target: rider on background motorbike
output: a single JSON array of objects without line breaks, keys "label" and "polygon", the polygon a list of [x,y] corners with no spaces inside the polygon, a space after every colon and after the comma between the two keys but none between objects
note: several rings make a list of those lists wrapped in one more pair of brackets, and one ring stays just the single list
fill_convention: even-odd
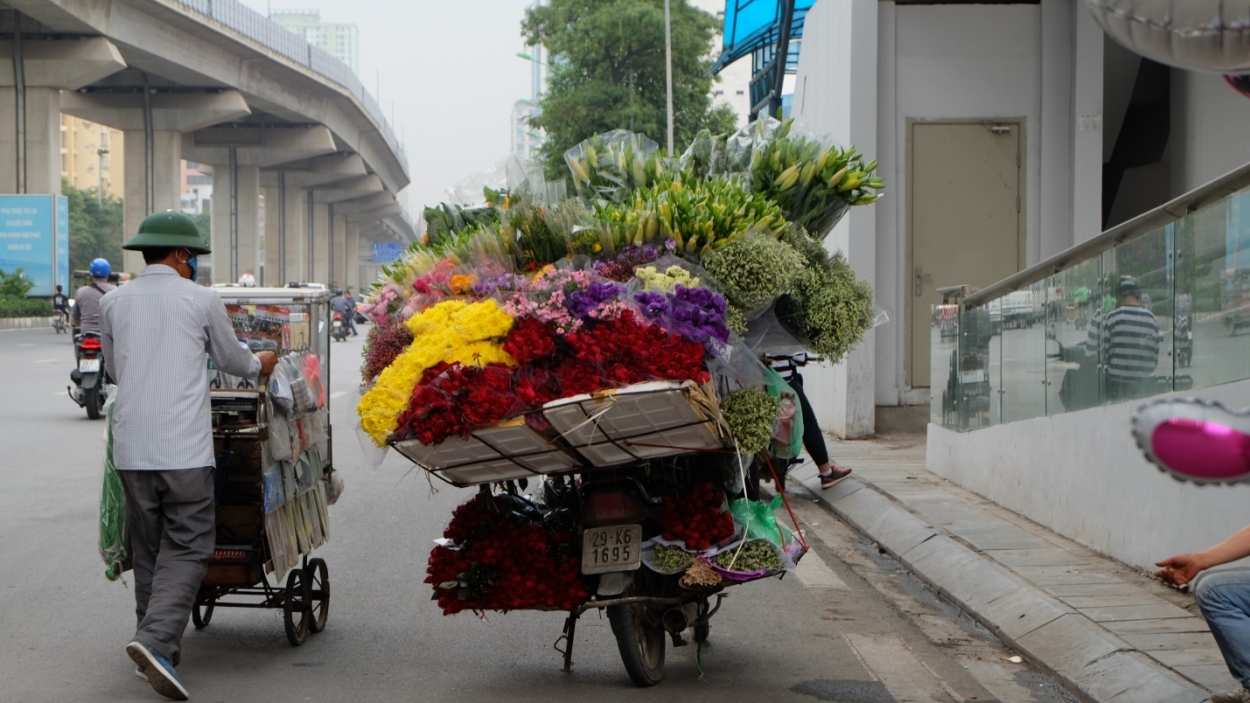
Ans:
[{"label": "rider on background motorbike", "polygon": [[82,287],[76,292],[72,323],[76,336],[79,332],[100,334],[100,298],[117,287],[108,282],[112,270],[108,261],[102,258],[97,258],[91,262],[89,269],[92,280],[90,284]]},{"label": "rider on background motorbike", "polygon": [[60,315],[68,322],[70,314],[68,302],[68,297],[64,294],[62,286],[59,284],[55,286],[55,292],[52,298],[53,309],[55,314]]}]

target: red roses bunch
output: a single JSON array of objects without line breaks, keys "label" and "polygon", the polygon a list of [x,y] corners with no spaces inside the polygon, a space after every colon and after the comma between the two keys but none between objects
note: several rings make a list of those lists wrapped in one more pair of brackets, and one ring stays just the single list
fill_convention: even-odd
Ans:
[{"label": "red roses bunch", "polygon": [[516,410],[517,398],[512,388],[513,370],[502,364],[490,364],[484,367],[441,363],[424,371],[422,379],[415,388],[408,410],[399,417],[396,434],[403,436],[414,436],[425,445],[436,444],[451,436],[468,437],[475,429],[496,423],[508,417]]},{"label": "red roses bunch", "polygon": [[[551,553],[569,553],[569,549],[552,549],[556,541],[542,525],[531,523],[520,527],[499,509],[493,497],[478,495],[456,509],[444,536],[453,542],[453,546],[436,546],[431,552],[425,582],[433,585],[434,598],[447,615],[467,610],[508,610],[534,608],[572,610],[590,597],[581,580],[579,561],[575,558],[556,559]],[[568,530],[557,530],[564,537],[572,539]]]},{"label": "red roses bunch", "polygon": [[658,325],[639,322],[633,311],[627,310],[615,319],[599,322],[587,331],[570,333],[566,338],[577,360],[598,365],[601,369],[602,388],[618,387],[655,379],[676,380],[691,380],[702,383],[710,379],[709,373],[703,368],[705,353],[703,345],[688,342],[679,335],[668,333]]},{"label": "red roses bunch", "polygon": [[516,322],[503,344],[503,349],[521,364],[528,364],[556,355],[555,327],[534,317],[524,317]]},{"label": "red roses bunch", "polygon": [[735,534],[736,529],[732,516],[721,508],[725,500],[724,495],[709,482],[689,485],[676,497],[669,496],[663,499],[664,506],[660,519],[663,539],[670,541],[683,540],[688,550],[703,551]]}]

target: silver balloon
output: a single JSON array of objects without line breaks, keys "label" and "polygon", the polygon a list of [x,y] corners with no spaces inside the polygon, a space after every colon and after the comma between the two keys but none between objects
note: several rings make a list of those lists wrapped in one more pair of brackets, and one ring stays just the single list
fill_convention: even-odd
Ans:
[{"label": "silver balloon", "polygon": [[1229,74],[1250,72],[1250,0],[1085,0],[1086,6],[1109,37],[1138,54],[1163,64],[1188,70]]}]

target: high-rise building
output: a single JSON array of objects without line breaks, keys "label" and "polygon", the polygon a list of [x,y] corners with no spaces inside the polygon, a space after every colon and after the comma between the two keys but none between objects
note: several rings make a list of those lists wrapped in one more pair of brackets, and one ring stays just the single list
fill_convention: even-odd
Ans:
[{"label": "high-rise building", "polygon": [[61,174],[73,187],[83,190],[98,190],[107,196],[122,197],[124,192],[124,159],[123,136],[122,131],[67,115],[61,115]]},{"label": "high-rise building", "polygon": [[[751,108],[749,87],[752,74],[752,66],[749,56],[729,65],[718,74],[719,80],[713,83],[712,92],[715,103],[728,103],[738,116],[738,126],[746,125]],[[691,0],[691,4],[714,15],[722,23],[725,15],[725,0]],[[715,39],[715,53],[720,54],[721,37],[718,33]]]},{"label": "high-rise building", "polygon": [[305,39],[308,43],[321,49],[348,65],[355,73],[359,74],[359,52],[358,29],[356,24],[321,22],[319,10],[287,10],[275,12],[269,15],[270,20]]},{"label": "high-rise building", "polygon": [[[546,86],[548,64],[544,46],[526,46],[525,52],[517,55],[531,61],[531,93],[529,99],[522,99],[515,102],[511,114],[511,140],[512,152],[527,168],[537,156],[537,150],[542,145],[545,135],[538,129],[529,125],[529,120],[541,113],[538,104]],[[530,9],[548,5],[550,0],[535,0],[530,4]]]}]

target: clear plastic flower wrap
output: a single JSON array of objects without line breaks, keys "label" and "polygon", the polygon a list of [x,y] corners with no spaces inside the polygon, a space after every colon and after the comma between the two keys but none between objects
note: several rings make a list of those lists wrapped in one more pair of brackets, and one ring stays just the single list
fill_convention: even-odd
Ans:
[{"label": "clear plastic flower wrap", "polygon": [[614,130],[586,140],[565,152],[564,159],[571,172],[574,190],[580,197],[592,200],[620,201],[628,197],[635,190],[649,186],[666,173],[667,169],[656,142],[645,136],[626,130]]},{"label": "clear plastic flower wrap", "polygon": [[524,190],[527,186],[529,177],[519,159],[515,155],[511,155],[493,165],[463,179],[447,189],[449,202],[467,208],[498,205],[502,194]]}]

